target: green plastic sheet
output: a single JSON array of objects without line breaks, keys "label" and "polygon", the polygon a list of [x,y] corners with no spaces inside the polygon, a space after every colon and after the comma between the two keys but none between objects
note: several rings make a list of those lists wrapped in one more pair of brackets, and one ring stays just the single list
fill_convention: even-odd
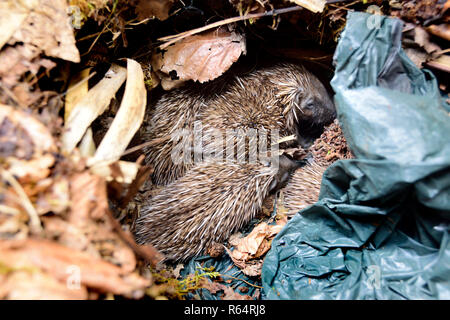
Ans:
[{"label": "green plastic sheet", "polygon": [[262,273],[263,297],[267,299],[450,299],[450,117],[439,91],[436,80],[431,72],[419,69],[410,61],[401,48],[402,22],[397,19],[357,12],[349,12],[346,26],[341,36],[334,56],[335,74],[332,80],[339,122],[355,159],[337,161],[325,171],[318,202],[295,215],[273,241],[271,249],[265,258]]}]

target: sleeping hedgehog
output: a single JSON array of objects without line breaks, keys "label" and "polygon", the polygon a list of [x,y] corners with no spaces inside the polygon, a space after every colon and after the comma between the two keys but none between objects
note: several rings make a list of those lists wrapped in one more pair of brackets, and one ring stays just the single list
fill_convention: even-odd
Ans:
[{"label": "sleeping hedgehog", "polygon": [[[247,224],[261,208],[265,198],[286,185],[292,173],[305,163],[280,154],[277,147],[309,146],[325,126],[333,121],[336,115],[335,107],[326,89],[319,79],[301,65],[290,63],[280,63],[258,69],[244,75],[227,74],[206,84],[190,83],[181,88],[167,92],[159,99],[151,112],[149,125],[145,129],[144,140],[153,142],[145,151],[147,164],[153,167],[152,183],[163,186],[158,194],[146,201],[136,222],[135,234],[138,244],[150,243],[163,253],[169,261],[184,261],[199,254],[215,242],[223,242],[234,232]],[[279,137],[296,137],[282,143]]]}]

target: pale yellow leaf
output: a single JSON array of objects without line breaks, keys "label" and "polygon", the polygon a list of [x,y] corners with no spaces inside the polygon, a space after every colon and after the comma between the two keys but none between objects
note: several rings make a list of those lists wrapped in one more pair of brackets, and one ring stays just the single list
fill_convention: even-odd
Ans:
[{"label": "pale yellow leaf", "polygon": [[88,159],[89,165],[103,161],[107,161],[118,160],[125,150],[133,137],[141,125],[143,120],[146,106],[147,92],[145,87],[143,70],[139,63],[131,59],[127,59],[127,81],[123,98],[119,109],[110,127],[101,142],[93,158]]},{"label": "pale yellow leaf", "polygon": [[315,13],[319,12],[323,12],[326,2],[326,0],[289,0],[289,1],[307,9]]}]

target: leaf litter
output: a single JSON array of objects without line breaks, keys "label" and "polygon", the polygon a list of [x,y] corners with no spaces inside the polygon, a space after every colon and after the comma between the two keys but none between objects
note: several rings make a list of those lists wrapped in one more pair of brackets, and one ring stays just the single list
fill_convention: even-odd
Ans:
[{"label": "leaf litter", "polygon": [[[232,277],[206,269],[179,280],[183,265],[160,267],[162,257],[152,246],[140,246],[135,243],[130,231],[140,206],[133,198],[151,196],[153,191],[141,193],[141,187],[147,183],[152,169],[144,165],[141,157],[132,157],[146,145],[134,142],[144,121],[148,90],[156,90],[159,85],[167,91],[187,81],[207,82],[221,76],[241,57],[247,54],[247,35],[241,26],[252,28],[269,16],[268,28],[277,29],[283,13],[289,23],[301,25],[302,21],[308,21],[308,36],[321,44],[335,42],[344,25],[346,10],[369,10],[369,5],[379,2],[326,2],[322,0],[230,1],[232,11],[225,10],[226,4],[218,2],[214,4],[215,14],[221,13],[222,21],[210,21],[210,17],[198,28],[187,27],[180,31],[173,25],[168,33],[159,34],[160,23],[169,21],[193,9],[192,5],[170,0],[135,0],[130,2],[103,0],[24,0],[18,1],[2,0],[0,4],[0,143],[1,178],[0,185],[0,299],[102,299],[115,295],[136,299],[146,296],[156,299],[183,298],[186,293],[203,287],[223,299],[259,299],[259,287],[251,297],[246,286],[232,287],[228,285]],[[380,8],[381,13],[405,19],[404,45],[407,53],[420,67],[426,66],[441,72],[449,72],[448,52],[441,39],[448,41],[449,1],[422,0],[418,1],[391,1]],[[273,239],[292,214],[315,202],[319,194],[300,198],[295,177],[278,195],[267,198],[258,224],[245,236],[238,234],[229,239],[227,246],[218,243],[208,254],[218,257],[226,253],[244,274],[258,279],[263,261]],[[320,177],[322,170],[336,160],[353,158],[338,123],[331,124],[310,149],[313,159],[321,168],[316,174]],[[109,54],[117,49],[128,49],[130,30],[147,25],[152,25],[155,41],[139,56],[114,54],[123,59],[109,59]],[[285,56],[322,60],[321,56],[298,49],[284,52]],[[283,151],[298,159],[304,159],[308,151],[298,148]],[[109,65],[103,73],[97,68],[101,63]],[[41,82],[56,84],[50,90]],[[448,90],[445,83],[440,83],[441,90]]]}]

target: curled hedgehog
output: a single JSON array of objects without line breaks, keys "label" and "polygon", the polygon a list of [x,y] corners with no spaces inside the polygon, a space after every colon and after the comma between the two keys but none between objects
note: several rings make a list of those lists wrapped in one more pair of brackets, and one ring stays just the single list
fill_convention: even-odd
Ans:
[{"label": "curled hedgehog", "polygon": [[[152,182],[156,185],[164,186],[156,196],[146,200],[136,222],[135,233],[138,244],[151,243],[166,256],[167,260],[184,261],[200,253],[214,242],[221,242],[250,221],[259,211],[265,198],[286,185],[292,173],[302,164],[284,155],[280,157],[271,147],[279,142],[275,138],[294,135],[295,139],[282,143],[282,147],[300,146],[308,147],[323,127],[332,122],[336,114],[333,102],[323,84],[300,64],[280,63],[272,66],[257,69],[245,75],[225,75],[209,83],[202,85],[193,83],[167,93],[158,100],[150,116],[150,123],[146,129],[145,140],[153,143],[145,150],[147,163],[153,167]],[[257,134],[257,153],[270,149],[266,157],[253,157],[249,141],[254,132],[270,133],[270,141]],[[238,150],[241,141],[246,145],[242,153],[234,152],[231,159],[220,150]],[[198,123],[201,125],[202,138],[197,142]],[[179,143],[180,133],[183,133],[183,142]]]},{"label": "curled hedgehog", "polygon": [[289,216],[293,215],[318,201],[321,187],[322,177],[326,169],[334,162],[341,159],[349,159],[353,158],[353,154],[348,146],[337,119],[334,122],[327,126],[319,138],[318,137],[309,149],[311,157],[309,164],[297,169],[292,175],[287,185],[282,189],[284,197],[284,205],[288,211]]},{"label": "curled hedgehog", "polygon": [[151,112],[149,124],[145,129],[143,139],[154,143],[145,150],[147,164],[153,167],[152,182],[158,185],[165,185],[184,175],[194,164],[195,150],[188,155],[181,153],[182,161],[174,161],[173,154],[180,145],[179,136],[186,132],[184,142],[193,147],[195,138],[196,124],[201,124],[204,139],[201,153],[207,154],[216,149],[215,142],[210,137],[220,132],[224,137],[227,130],[241,130],[241,136],[245,136],[251,130],[272,132],[277,129],[280,137],[295,135],[297,140],[291,142],[290,146],[300,145],[304,147],[309,146],[320,133],[324,125],[332,122],[336,115],[334,105],[327,91],[319,79],[301,65],[290,63],[279,63],[268,67],[257,69],[243,76],[227,74],[209,83],[203,84],[192,83],[182,88],[169,91],[160,98]]}]

